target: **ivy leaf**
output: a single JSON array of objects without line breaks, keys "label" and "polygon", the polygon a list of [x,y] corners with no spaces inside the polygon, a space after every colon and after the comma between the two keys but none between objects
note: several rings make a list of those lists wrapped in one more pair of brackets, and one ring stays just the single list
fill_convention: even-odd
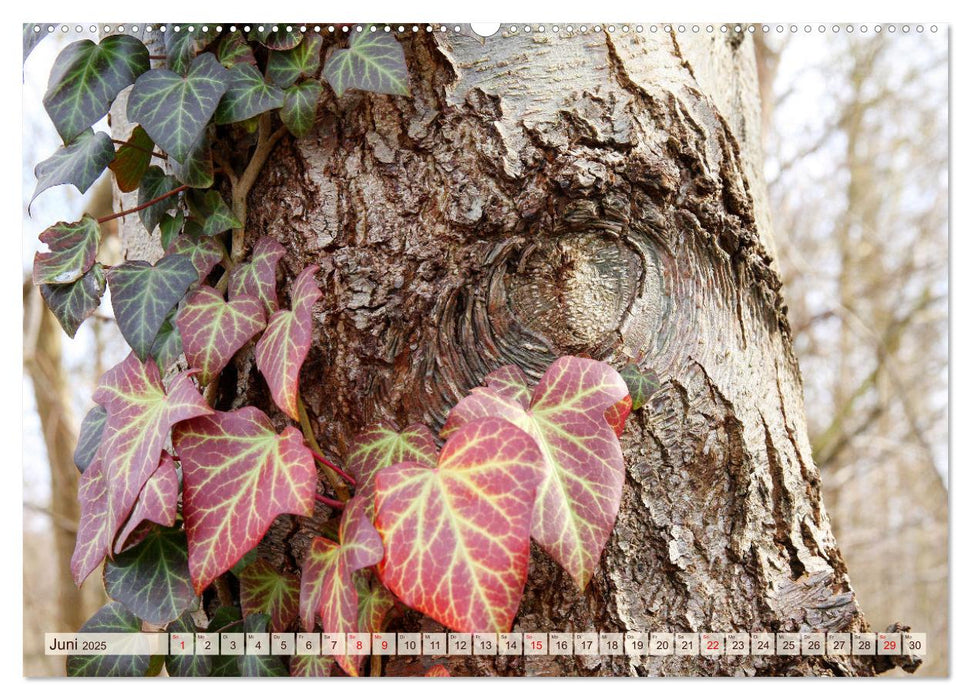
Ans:
[{"label": "ivy leaf", "polygon": [[160,232],[160,240],[162,248],[168,253],[174,252],[170,250],[173,243],[181,232],[185,222],[185,214],[181,211],[177,211],[174,215],[167,213],[162,214],[158,224]]},{"label": "ivy leaf", "polygon": [[428,669],[428,671],[424,674],[426,678],[427,677],[452,677],[445,666],[441,664],[437,664]]},{"label": "ivy leaf", "polygon": [[107,275],[112,295],[112,303],[119,330],[140,359],[144,360],[149,355],[156,337],[167,315],[183,297],[191,284],[197,281],[198,274],[189,256],[181,254],[164,256],[154,266],[144,261],[130,261],[112,269]]},{"label": "ivy leaf", "polygon": [[349,48],[334,51],[326,61],[323,74],[337,96],[341,97],[347,89],[357,89],[377,93],[397,95],[409,95],[408,78],[403,49],[399,42],[387,32],[370,32],[370,25],[366,25],[360,32],[354,32],[350,39]]},{"label": "ivy leaf", "polygon": [[225,68],[229,69],[239,64],[247,64],[255,66],[256,62],[252,49],[240,32],[233,32],[226,35],[220,43],[217,49],[217,57],[219,61]]},{"label": "ivy leaf", "polygon": [[82,475],[94,459],[102,437],[107,418],[107,411],[101,405],[95,405],[87,413],[81,423],[78,441],[73,457],[75,464]]},{"label": "ivy leaf", "polygon": [[85,275],[71,284],[45,284],[40,287],[41,294],[47,305],[69,337],[73,338],[82,322],[99,307],[106,283],[101,264],[95,264]]},{"label": "ivy leaf", "polygon": [[116,183],[122,192],[131,192],[137,189],[150,164],[155,144],[140,125],[136,125],[127,141],[121,146],[108,166],[115,175]]},{"label": "ivy leaf", "polygon": [[140,75],[128,99],[128,119],[141,124],[156,143],[178,162],[184,162],[215,111],[220,100],[228,88],[229,72],[209,53],[203,53],[193,60],[186,76],[164,69],[154,69]]},{"label": "ivy leaf", "polygon": [[395,599],[389,590],[377,580],[369,583],[365,576],[356,576],[356,582],[358,597],[358,627],[361,632],[382,632],[384,622],[388,614],[394,607]]},{"label": "ivy leaf", "polygon": [[215,114],[215,124],[226,124],[242,121],[282,106],[283,102],[283,92],[279,87],[267,83],[255,67],[245,63],[240,63],[229,70],[228,88],[223,97]]},{"label": "ivy leaf", "polygon": [[217,264],[228,255],[220,238],[201,235],[201,228],[198,234],[190,221],[184,233],[176,237],[167,250],[168,255],[188,255],[197,274],[199,282],[203,281]]},{"label": "ivy leaf", "polygon": [[422,424],[414,424],[399,432],[386,423],[379,423],[370,426],[352,440],[345,461],[346,470],[355,478],[357,484],[355,492],[356,496],[366,501],[369,515],[373,514],[375,481],[376,474],[381,470],[401,462],[415,462],[432,468],[438,461],[438,449],[434,435],[428,427]]},{"label": "ivy leaf", "polygon": [[214,171],[210,143],[204,130],[190,149],[185,161],[181,163],[173,160],[172,165],[173,174],[181,183],[194,188],[208,188],[212,186],[214,181]]},{"label": "ivy leaf", "polygon": [[188,199],[193,219],[200,227],[200,236],[213,236],[235,228],[241,228],[242,224],[233,213],[217,190],[206,190],[203,192],[193,191]]},{"label": "ivy leaf", "polygon": [[614,431],[618,438],[622,435],[627,419],[631,411],[632,401],[630,395],[626,395],[625,397],[609,408],[605,412],[605,418],[608,424]]},{"label": "ivy leaf", "polygon": [[279,260],[285,255],[285,250],[281,244],[269,237],[262,237],[255,245],[249,261],[239,265],[232,270],[229,283],[229,296],[231,300],[240,296],[251,295],[261,299],[268,313],[274,313],[278,308],[276,285],[276,273]]},{"label": "ivy leaf", "polygon": [[177,200],[174,196],[166,198],[156,203],[145,207],[146,204],[177,188],[180,183],[172,176],[166,174],[159,166],[151,166],[146,171],[141,181],[138,194],[138,205],[143,208],[138,211],[139,217],[146,230],[151,234],[161,221],[163,216],[176,205]]},{"label": "ivy leaf", "polygon": [[[279,656],[247,654],[238,657],[240,675],[244,677],[271,677],[288,676],[288,671],[286,665]],[[244,632],[249,633],[266,633],[268,630],[269,616],[262,614],[244,615]]]},{"label": "ivy leaf", "polygon": [[313,678],[322,677],[330,677],[333,663],[331,658],[325,656],[311,655],[297,655],[290,658],[290,677],[297,677]]},{"label": "ivy leaf", "polygon": [[297,619],[299,610],[300,579],[295,575],[278,572],[270,563],[263,559],[257,559],[246,568],[239,577],[241,607],[245,617],[255,613],[265,613],[270,617],[269,626],[271,631],[282,632],[289,628]]},{"label": "ivy leaf", "polygon": [[87,39],[69,44],[58,56],[53,66],[43,103],[63,141],[68,143],[105,116],[118,93],[149,69],[149,52],[142,42],[128,35],[106,36],[98,45]]},{"label": "ivy leaf", "polygon": [[134,544],[132,535],[143,523],[150,522],[170,528],[175,524],[178,506],[179,480],[176,464],[172,456],[163,450],[158,466],[143,486],[129,518],[116,540],[115,554]]},{"label": "ivy leaf", "polygon": [[255,28],[249,32],[249,37],[258,41],[269,49],[279,51],[292,49],[299,45],[304,38],[304,34],[293,31],[287,31],[283,28],[278,28],[275,32],[271,26],[265,26],[262,30]]},{"label": "ivy leaf", "polygon": [[517,384],[520,397],[527,381],[518,369],[505,369],[501,382],[493,386],[492,375],[486,377],[487,386],[474,389],[453,408],[442,431],[442,436],[448,436],[471,421],[486,416],[505,418],[534,437],[543,452],[544,478],[538,489],[532,523],[532,536],[571,576],[581,590],[585,588],[595,569],[618,512],[625,473],[623,458],[618,438],[605,418],[605,411],[628,395],[627,387],[619,374],[605,363],[574,357],[561,357],[551,365],[534,391],[528,408],[510,396]]},{"label": "ivy leaf", "polygon": [[219,575],[227,570],[258,543],[275,517],[286,513],[309,516],[313,511],[316,482],[316,469],[312,455],[304,445],[300,432],[290,425],[278,436],[268,417],[253,406],[226,413],[218,412],[178,424],[173,432],[173,441],[183,467],[183,510],[189,542],[189,563],[196,592],[200,593]]},{"label": "ivy leaf", "polygon": [[656,372],[652,369],[641,370],[635,363],[630,363],[619,372],[625,382],[631,395],[632,403],[631,410],[639,410],[660,387],[660,381]]},{"label": "ivy leaf", "polygon": [[268,58],[266,74],[268,79],[281,88],[286,88],[292,85],[301,77],[313,77],[320,68],[321,50],[324,38],[318,34],[308,34],[298,46],[286,51],[271,51]]},{"label": "ivy leaf", "polygon": [[311,265],[304,269],[294,281],[291,292],[291,310],[278,310],[270,317],[266,330],[256,345],[255,357],[257,366],[266,379],[275,403],[294,420],[298,419],[297,408],[299,372],[308,353],[312,339],[312,309],[314,304],[322,295],[313,277],[319,266]]},{"label": "ivy leaf", "polygon": [[59,222],[40,234],[40,241],[49,246],[50,252],[35,254],[33,270],[33,281],[35,285],[48,284],[67,284],[80,279],[94,265],[101,237],[100,226],[94,218],[85,214],[80,221],[71,223]]},{"label": "ivy leaf", "polygon": [[179,310],[178,304],[168,314],[162,324],[153,342],[150,355],[163,372],[183,354],[182,340],[178,329],[174,323]]},{"label": "ivy leaf", "polygon": [[132,353],[127,358],[104,374],[92,398],[107,410],[108,416],[98,455],[82,476],[79,487],[82,516],[75,552],[71,564],[75,582],[79,585],[110,550],[115,535],[132,510],[145,484],[159,466],[164,443],[172,426],[182,421],[212,412],[194,386],[188,373],[183,372],[173,378],[166,394],[157,365],[151,360],[143,363]]},{"label": "ivy leaf", "polygon": [[533,438],[507,421],[492,417],[471,421],[455,431],[442,449],[436,468],[408,461],[379,471],[376,478],[376,526],[385,545],[385,555],[377,569],[382,582],[406,604],[456,631],[509,632],[519,605],[527,577],[530,527],[537,487],[543,476],[542,454]]},{"label": "ivy leaf", "polygon": [[302,138],[311,132],[315,123],[318,103],[323,89],[318,81],[310,79],[287,88],[284,92],[284,99],[280,115],[283,122],[295,137]]},{"label": "ivy leaf", "polygon": [[148,531],[144,539],[137,545],[125,551],[106,563],[104,576],[106,593],[113,599],[121,603],[141,619],[155,625],[164,625],[176,619],[196,601],[189,575],[185,533],[181,529],[154,527]]},{"label": "ivy leaf", "polygon": [[48,158],[35,167],[34,174],[38,182],[30,201],[31,205],[38,195],[51,187],[66,184],[74,185],[83,195],[115,158],[115,150],[110,137],[106,133],[85,129],[64,145],[60,147]]},{"label": "ivy leaf", "polygon": [[[232,633],[243,633],[243,622],[240,611],[236,607],[222,606],[217,609],[210,620],[207,631],[211,633],[223,632]],[[238,661],[239,655],[221,654],[213,657],[212,670],[210,674],[213,677],[238,677],[240,674]]]},{"label": "ivy leaf", "polygon": [[[165,660],[165,668],[170,677],[208,677],[212,670],[214,656],[196,653],[191,655],[166,655]],[[190,611],[186,611],[181,616],[166,627],[166,631],[170,634],[174,633],[195,634],[197,630]]]},{"label": "ivy leaf", "polygon": [[[300,612],[302,624],[307,631],[313,630],[315,618],[319,613],[324,632],[345,633],[359,631],[359,604],[356,572],[381,561],[383,549],[381,539],[367,515],[364,502],[355,497],[346,504],[339,530],[340,544],[319,537],[312,540],[302,572],[300,595]],[[342,669],[351,676],[359,675],[363,656],[339,655],[334,658]]]},{"label": "ivy leaf", "polygon": [[[84,676],[111,677],[144,677],[148,671],[151,661],[150,655],[84,655],[84,656],[67,656],[67,675],[71,677]],[[141,632],[141,622],[120,603],[113,601],[100,608],[82,627],[78,632],[90,634],[121,633],[133,634]]]},{"label": "ivy leaf", "polygon": [[212,28],[205,31],[200,27],[196,27],[191,31],[184,25],[180,25],[180,31],[169,30],[164,37],[164,42],[166,49],[167,64],[171,70],[183,75],[187,73],[194,58],[213,41],[218,35]]},{"label": "ivy leaf", "polygon": [[224,301],[221,294],[211,287],[201,287],[187,302],[181,311],[176,322],[182,337],[187,360],[190,366],[200,370],[200,384],[207,385],[215,379],[237,351],[265,327],[266,317],[261,303],[254,297],[239,297],[229,302]]}]

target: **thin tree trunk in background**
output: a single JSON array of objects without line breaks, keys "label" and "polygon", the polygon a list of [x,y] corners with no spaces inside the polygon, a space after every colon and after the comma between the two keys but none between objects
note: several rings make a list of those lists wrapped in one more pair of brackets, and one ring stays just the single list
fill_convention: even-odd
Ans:
[{"label": "thin tree trunk in background", "polygon": [[62,362],[62,331],[52,314],[41,302],[38,290],[29,280],[24,286],[25,330],[24,366],[31,379],[50,468],[51,484],[50,514],[55,548],[54,559],[59,618],[55,631],[73,631],[79,629],[87,617],[88,608],[85,604],[83,591],[74,586],[69,564],[74,549],[79,510],[77,498],[78,472],[73,459],[78,427],[71,410],[69,386]]},{"label": "thin tree trunk in background", "polygon": [[[476,37],[436,32],[403,37],[413,95],[396,98],[351,93],[321,105],[322,126],[307,140],[282,139],[249,199],[248,247],[264,234],[283,242],[288,252],[282,267],[288,281],[307,264],[319,264],[322,291],[314,344],[301,378],[313,426],[325,450],[340,458],[353,434],[379,418],[441,426],[449,408],[492,369],[514,362],[535,379],[557,355],[586,353],[620,367],[632,358],[657,372],[663,385],[643,410],[632,416],[622,438],[628,475],[619,519],[594,580],[584,592],[536,546],[516,631],[858,631],[868,629],[832,533],[806,431],[801,384],[777,274],[762,169],[759,97],[752,37],[745,35],[614,34]],[[443,661],[453,675],[664,675],[751,674],[870,675],[904,660],[887,657],[452,657]],[[319,524],[315,519],[279,518],[261,549],[277,566],[298,567]],[[224,382],[221,408],[251,403],[280,418],[248,353],[235,361],[236,382]],[[135,252],[157,248],[132,215],[123,222],[122,238]],[[440,659],[390,657],[387,675],[418,674]],[[392,621],[391,631],[441,630],[437,623],[411,612]],[[246,145],[229,141],[215,145],[237,168],[246,160]],[[127,134],[122,110],[114,110],[113,130]]]}]

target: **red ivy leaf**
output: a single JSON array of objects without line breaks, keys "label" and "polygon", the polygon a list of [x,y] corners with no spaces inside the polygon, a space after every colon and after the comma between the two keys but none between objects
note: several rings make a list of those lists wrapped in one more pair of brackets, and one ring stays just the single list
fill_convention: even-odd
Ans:
[{"label": "red ivy leaf", "polygon": [[278,572],[270,563],[263,559],[257,559],[240,573],[240,601],[244,617],[257,613],[264,613],[270,616],[270,631],[282,632],[289,628],[298,616],[300,581],[296,575]]},{"label": "red ivy leaf", "polygon": [[441,434],[447,436],[470,422],[485,416],[503,417],[533,436],[543,453],[544,479],[538,488],[531,535],[572,577],[580,589],[584,589],[592,576],[618,513],[625,474],[623,458],[618,438],[605,416],[605,412],[629,394],[621,376],[606,363],[573,357],[561,357],[550,366],[533,393],[528,408],[520,401],[510,397],[510,377],[519,374],[516,384],[526,385],[525,377],[515,368],[505,368],[493,387],[493,374],[486,378],[487,386],[475,389],[452,409]]},{"label": "red ivy leaf", "polygon": [[178,424],[173,433],[173,441],[183,468],[183,511],[188,537],[190,571],[196,592],[200,593],[218,576],[229,569],[247,552],[257,545],[276,516],[287,513],[309,516],[313,513],[316,473],[312,453],[304,446],[301,434],[290,425],[279,436],[266,415],[253,406],[230,412],[218,412]]},{"label": "red ivy leaf", "polygon": [[98,453],[79,479],[78,497],[80,505],[80,513],[76,544],[70,563],[74,581],[79,586],[102,561],[110,548],[112,537],[108,515],[108,482],[105,476],[104,463]]},{"label": "red ivy leaf", "polygon": [[632,409],[633,402],[631,396],[627,395],[621,400],[609,408],[605,413],[605,417],[609,425],[614,431],[618,438],[622,435],[627,419]]},{"label": "red ivy leaf", "polygon": [[437,664],[428,669],[424,677],[452,677],[448,671],[444,665],[440,664]]},{"label": "red ivy leaf", "polygon": [[375,475],[381,470],[401,462],[415,462],[429,466],[435,466],[438,458],[438,450],[434,434],[427,426],[415,423],[399,433],[387,423],[379,423],[370,426],[352,440],[345,462],[347,471],[354,477],[357,483],[355,495],[367,501],[368,513],[372,514]]},{"label": "red ivy leaf", "polygon": [[179,489],[179,480],[175,461],[167,452],[163,451],[159,465],[144,485],[127,523],[117,538],[115,549],[115,554],[135,544],[134,540],[130,541],[132,533],[146,520],[168,527],[174,526],[177,513]]},{"label": "red ivy leaf", "polygon": [[312,306],[322,295],[314,280],[318,266],[312,265],[304,269],[293,283],[291,294],[291,310],[279,310],[271,316],[265,332],[256,345],[256,364],[266,379],[275,403],[294,420],[298,420],[297,405],[299,371],[309,351],[312,335]]},{"label": "red ivy leaf", "polygon": [[211,287],[204,286],[191,296],[179,313],[176,323],[182,338],[183,347],[189,366],[200,369],[200,383],[206,385],[216,378],[237,351],[265,327],[265,314],[261,302],[255,297],[241,296],[229,302],[224,301],[222,295]]},{"label": "red ivy leaf", "polygon": [[377,568],[383,583],[408,606],[430,616],[454,630],[469,632],[509,632],[519,604],[527,576],[530,523],[537,486],[543,474],[542,455],[534,439],[505,419],[487,418],[466,424],[455,431],[443,448],[436,468],[406,462],[380,471],[376,478],[376,525],[385,545],[385,556]]},{"label": "red ivy leaf", "polygon": [[[89,540],[95,530],[80,529],[72,569],[76,583],[80,584],[98,564],[96,549],[107,555],[115,535],[131,512],[145,484],[159,466],[163,445],[171,427],[184,420],[212,412],[185,371],[175,376],[166,394],[157,365],[150,359],[144,364],[133,353],[105,374],[92,398],[107,410],[107,420],[97,458],[101,463],[98,477],[92,475],[87,494],[81,494],[82,504],[88,501],[90,515],[93,501],[103,499],[105,521],[98,526],[95,543]],[[96,478],[106,481],[107,494],[100,495],[101,486],[94,486]]]},{"label": "red ivy leaf", "polygon": [[274,239],[264,236],[255,245],[249,261],[234,268],[230,276],[228,291],[230,300],[242,295],[256,296],[263,302],[268,313],[274,313],[278,308],[276,285],[276,272],[278,263],[285,253],[284,247]]},{"label": "red ivy leaf", "polygon": [[[307,631],[313,630],[315,617],[319,613],[324,632],[343,633],[359,631],[359,606],[357,572],[380,561],[383,553],[381,539],[367,516],[364,501],[354,497],[347,504],[342,517],[339,534],[340,544],[318,537],[312,541],[302,572],[300,603],[302,624]],[[334,657],[346,674],[358,676],[363,657],[347,655]]]}]

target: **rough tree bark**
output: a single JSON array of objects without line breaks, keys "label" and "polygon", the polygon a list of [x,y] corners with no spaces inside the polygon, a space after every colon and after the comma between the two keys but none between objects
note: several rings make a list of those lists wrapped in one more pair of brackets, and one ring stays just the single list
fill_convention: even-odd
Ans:
[{"label": "rough tree bark", "polygon": [[[593,582],[582,592],[536,546],[516,631],[858,631],[867,629],[821,501],[819,477],[807,439],[800,379],[776,269],[761,166],[758,88],[751,35],[648,33],[499,33],[483,41],[465,29],[460,36],[451,31],[403,35],[412,96],[388,97],[352,92],[322,104],[319,128],[306,140],[282,139],[250,196],[247,245],[268,234],[285,244],[284,276],[289,280],[307,263],[321,265],[316,340],[301,377],[305,397],[320,444],[338,458],[355,433],[377,418],[440,427],[449,408],[492,369],[515,362],[535,379],[556,355],[584,353],[620,366],[632,358],[657,371],[663,385],[644,409],[632,416],[622,439],[628,473],[620,515]],[[873,674],[905,660],[885,657],[454,657],[444,660],[453,675]],[[314,520],[280,518],[263,549],[278,565],[298,564],[316,527]],[[243,352],[219,399],[224,406],[253,403],[277,416],[249,352]],[[415,674],[441,659],[392,657],[385,667],[388,674]],[[411,613],[395,618],[391,630],[439,630],[435,623]],[[229,139],[219,146],[234,163],[245,163],[245,143]],[[132,235],[137,217],[128,217],[130,246],[146,251],[145,235]]]}]

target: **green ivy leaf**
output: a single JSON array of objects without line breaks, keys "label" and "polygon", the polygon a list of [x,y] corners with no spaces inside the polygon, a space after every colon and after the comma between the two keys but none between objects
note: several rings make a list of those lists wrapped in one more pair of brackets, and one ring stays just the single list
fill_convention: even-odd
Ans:
[{"label": "green ivy leaf", "polygon": [[101,265],[96,263],[83,277],[69,284],[45,284],[40,287],[41,294],[47,305],[69,337],[73,338],[82,322],[99,307],[105,288],[105,276]]},{"label": "green ivy leaf", "polygon": [[78,442],[74,452],[73,459],[79,471],[83,474],[94,458],[101,441],[107,418],[107,412],[101,405],[95,405],[88,412],[82,421],[79,431]]},{"label": "green ivy leaf", "polygon": [[[236,607],[222,606],[217,609],[210,621],[206,631],[213,633],[242,633],[244,629],[241,613]],[[239,677],[240,673],[237,655],[222,654],[213,657],[212,670],[209,676],[216,677]]]},{"label": "green ivy leaf", "polygon": [[121,332],[138,357],[143,361],[148,357],[156,337],[167,315],[182,298],[191,284],[197,281],[198,275],[189,256],[179,254],[162,257],[154,266],[144,261],[131,261],[112,269],[108,275],[116,321]]},{"label": "green ivy leaf", "polygon": [[79,222],[60,222],[40,234],[40,240],[49,247],[50,252],[35,254],[33,270],[33,281],[35,285],[48,284],[67,284],[82,278],[94,265],[101,237],[100,226],[94,218],[85,214]]},{"label": "green ivy leaf", "polygon": [[204,281],[216,264],[228,256],[224,245],[218,237],[202,235],[202,229],[195,222],[189,221],[186,225],[186,230],[173,241],[167,250],[168,254],[181,254],[189,256],[197,273],[199,282]]},{"label": "green ivy leaf", "polygon": [[174,322],[179,310],[178,304],[168,314],[162,324],[154,340],[150,354],[163,372],[177,360],[183,353],[182,339],[178,328]]},{"label": "green ivy leaf", "polygon": [[295,137],[302,138],[311,132],[315,123],[318,104],[323,88],[319,82],[311,79],[289,87],[284,92],[284,99],[280,115],[283,122]]},{"label": "green ivy leaf", "polygon": [[[277,677],[289,675],[286,664],[278,656],[247,654],[238,657],[240,675],[247,677]],[[264,633],[268,632],[269,616],[262,614],[252,614],[244,617],[244,632],[249,633]]]},{"label": "green ivy leaf", "polygon": [[125,551],[106,563],[104,575],[106,592],[113,599],[118,601],[140,618],[154,625],[164,625],[176,619],[196,601],[189,575],[187,547],[185,533],[181,529],[153,527],[139,544]]},{"label": "green ivy leaf", "polygon": [[58,56],[53,66],[43,103],[63,141],[67,143],[105,116],[118,93],[149,69],[149,52],[142,42],[128,35],[106,36],[99,45],[87,39],[70,44]]},{"label": "green ivy leaf", "polygon": [[333,663],[331,658],[327,656],[307,655],[297,655],[290,658],[290,677],[297,677],[313,678],[322,677],[330,677]]},{"label": "green ivy leaf", "polygon": [[235,228],[240,228],[242,224],[233,213],[217,190],[193,190],[187,198],[192,218],[200,227],[199,234],[203,236],[213,236]]},{"label": "green ivy leaf", "polygon": [[193,60],[186,76],[164,69],[154,69],[140,75],[128,99],[128,119],[141,124],[156,143],[178,162],[184,162],[215,111],[229,84],[229,72],[209,53],[203,53]]},{"label": "green ivy leaf", "polygon": [[[165,174],[159,166],[151,166],[146,171],[141,182],[138,194],[138,206],[143,206],[147,203],[177,188],[180,184],[173,176]],[[138,212],[140,220],[148,232],[152,233],[161,220],[163,215],[175,207],[178,201],[174,195],[144,208]]]},{"label": "green ivy leaf", "polygon": [[210,143],[204,130],[196,142],[191,148],[188,155],[183,163],[172,161],[172,169],[175,176],[181,183],[191,187],[203,189],[211,187],[214,181],[214,173]]},{"label": "green ivy leaf", "polygon": [[[165,667],[169,677],[208,677],[212,671],[215,656],[200,653],[198,652],[190,655],[166,655],[165,660]],[[186,611],[181,616],[166,627],[166,631],[170,634],[174,633],[195,634],[197,630],[190,611]]]},{"label": "green ivy leaf", "polygon": [[639,410],[660,387],[660,381],[656,372],[652,369],[641,370],[635,363],[630,363],[620,371],[620,375],[624,380],[629,390],[632,401],[632,410]]},{"label": "green ivy leaf", "polygon": [[229,85],[215,113],[215,124],[226,124],[242,121],[282,106],[283,102],[283,92],[279,87],[267,83],[257,69],[252,65],[241,63],[229,70]]},{"label": "green ivy leaf", "polygon": [[[85,655],[83,656],[68,656],[66,665],[67,675],[72,677],[83,676],[112,677],[142,677],[147,674],[151,661],[150,655]],[[95,634],[112,633],[141,633],[141,621],[119,602],[111,601],[101,608],[82,626],[79,632]]]},{"label": "green ivy leaf", "polygon": [[252,30],[248,33],[249,38],[257,40],[267,48],[273,50],[279,51],[292,49],[299,45],[304,38],[304,34],[296,31],[286,31],[285,27],[278,26],[278,30],[274,31],[272,25],[266,25],[261,29],[257,27]]},{"label": "green ivy leaf", "polygon": [[205,31],[200,27],[196,27],[190,32],[186,24],[178,24],[180,31],[174,31],[174,26],[169,27],[169,31],[165,33],[164,39],[168,67],[173,71],[183,75],[187,73],[194,58],[217,38],[218,34],[214,29],[210,28]]},{"label": "green ivy leaf", "polygon": [[217,57],[220,63],[225,67],[229,69],[239,64],[247,64],[255,66],[257,62],[253,53],[252,49],[240,32],[233,32],[224,36],[217,49]]},{"label": "green ivy leaf", "polygon": [[244,570],[239,575],[241,605],[244,616],[249,616],[255,613],[264,613],[269,616],[269,627],[271,631],[284,632],[297,620],[299,608],[300,580],[298,576],[277,571],[270,563],[263,559],[257,559]]},{"label": "green ivy leaf", "polygon": [[359,31],[352,34],[348,48],[334,51],[326,61],[323,72],[324,76],[339,98],[347,89],[355,89],[384,94],[409,95],[407,70],[402,46],[390,33],[370,31],[372,25],[366,25]]},{"label": "green ivy leaf", "polygon": [[35,167],[34,173],[38,182],[30,201],[31,205],[38,195],[51,187],[66,184],[74,185],[83,195],[116,156],[111,139],[107,134],[87,129],[79,134],[70,142],[58,148],[55,153]]},{"label": "green ivy leaf", "polygon": [[267,78],[279,87],[284,88],[291,86],[301,77],[313,77],[320,68],[321,50],[324,38],[318,34],[310,34],[295,48],[285,51],[271,51],[267,63]]},{"label": "green ivy leaf", "polygon": [[154,147],[154,143],[141,126],[136,126],[128,140],[118,150],[113,160],[108,166],[115,175],[116,183],[122,192],[131,192],[137,189],[150,164]]},{"label": "green ivy leaf", "polygon": [[175,214],[163,213],[160,217],[158,224],[160,231],[160,238],[162,249],[168,253],[172,252],[170,248],[181,232],[185,222],[185,216],[182,211],[177,211]]}]

